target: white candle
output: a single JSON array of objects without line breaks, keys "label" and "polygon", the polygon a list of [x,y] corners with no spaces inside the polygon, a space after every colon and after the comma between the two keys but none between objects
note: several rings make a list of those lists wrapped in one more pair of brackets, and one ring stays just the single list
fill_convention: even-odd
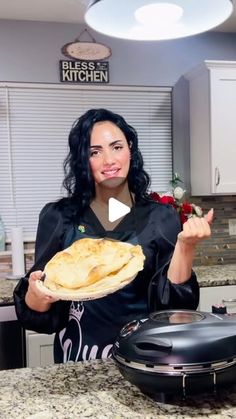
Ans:
[{"label": "white candle", "polygon": [[20,277],[25,275],[25,269],[24,252],[23,231],[22,227],[13,227],[11,230],[11,236],[12,258],[12,270],[13,276]]}]

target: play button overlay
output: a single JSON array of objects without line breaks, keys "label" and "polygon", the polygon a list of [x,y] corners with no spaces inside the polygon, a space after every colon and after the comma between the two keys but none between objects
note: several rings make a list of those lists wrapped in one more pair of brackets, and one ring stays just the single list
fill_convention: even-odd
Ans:
[{"label": "play button overlay", "polygon": [[[136,199],[134,191],[130,191],[128,195],[126,186],[127,178],[119,176],[106,176],[108,177],[97,184],[101,192],[101,198],[103,195],[106,200],[102,202],[96,199],[91,202],[91,208],[103,228],[101,234],[104,234],[104,229],[107,233],[107,237],[120,240],[121,236],[123,241],[130,241],[133,243],[137,244],[137,237],[141,235],[149,223],[150,217],[153,213],[151,204],[146,204],[145,200],[138,197],[137,201],[134,205]],[[152,222],[150,226],[150,234],[152,237],[152,228],[154,236],[156,233],[155,223]],[[122,218],[129,214],[127,218]]]},{"label": "play button overlay", "polygon": [[131,211],[130,207],[126,205],[114,198],[109,198],[108,205],[108,216],[109,222],[113,222],[124,216],[130,212]]}]

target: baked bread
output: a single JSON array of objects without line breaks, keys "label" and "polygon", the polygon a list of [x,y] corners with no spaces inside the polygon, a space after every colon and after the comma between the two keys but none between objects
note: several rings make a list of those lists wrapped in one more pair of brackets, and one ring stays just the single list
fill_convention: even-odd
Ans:
[{"label": "baked bread", "polygon": [[106,239],[97,239],[85,238],[74,242],[71,246],[55,255],[46,265],[44,271],[46,275],[44,283],[47,288],[53,291],[61,290],[70,292],[80,290],[88,292],[100,289],[104,289],[115,283],[119,283],[128,279],[136,275],[143,267],[144,257],[141,246],[138,245],[134,246],[128,243]]}]

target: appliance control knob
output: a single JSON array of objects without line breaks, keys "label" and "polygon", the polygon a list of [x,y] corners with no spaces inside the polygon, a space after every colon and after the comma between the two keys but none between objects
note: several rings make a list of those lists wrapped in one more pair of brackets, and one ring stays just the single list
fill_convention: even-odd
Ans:
[{"label": "appliance control knob", "polygon": [[222,305],[213,305],[212,308],[212,313],[215,314],[227,314],[227,310],[226,306],[225,306],[221,304]]}]

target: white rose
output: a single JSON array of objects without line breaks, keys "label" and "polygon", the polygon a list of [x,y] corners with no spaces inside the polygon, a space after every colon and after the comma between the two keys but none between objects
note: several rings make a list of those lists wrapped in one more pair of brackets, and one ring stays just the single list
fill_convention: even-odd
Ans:
[{"label": "white rose", "polygon": [[192,204],[193,208],[195,212],[198,217],[202,217],[203,216],[203,212],[201,208],[198,206],[194,204]]},{"label": "white rose", "polygon": [[176,200],[181,200],[183,197],[185,193],[185,189],[184,191],[181,187],[176,187],[173,192],[174,198],[178,199]]}]

